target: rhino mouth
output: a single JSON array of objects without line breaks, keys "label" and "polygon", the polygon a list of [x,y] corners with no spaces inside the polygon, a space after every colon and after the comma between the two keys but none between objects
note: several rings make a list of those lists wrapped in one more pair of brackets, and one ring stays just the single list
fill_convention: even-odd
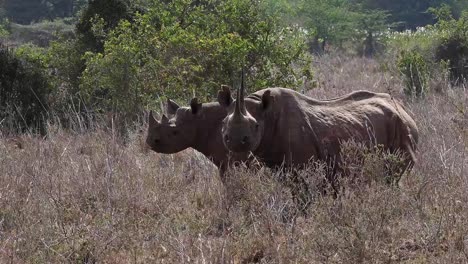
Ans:
[{"label": "rhino mouth", "polygon": [[169,146],[163,145],[157,145],[159,146],[154,146],[150,148],[157,153],[166,154],[172,154],[176,153],[180,151],[178,148],[170,148]]},{"label": "rhino mouth", "polygon": [[243,144],[245,145],[240,144],[238,145],[233,145],[228,147],[231,151],[239,153],[242,152],[247,152],[251,151],[251,145],[249,144]]},{"label": "rhino mouth", "polygon": [[253,145],[252,143],[247,137],[241,138],[243,139],[233,141],[226,137],[225,138],[224,143],[226,144],[225,145],[230,151],[235,152],[248,152],[254,150],[252,149]]}]

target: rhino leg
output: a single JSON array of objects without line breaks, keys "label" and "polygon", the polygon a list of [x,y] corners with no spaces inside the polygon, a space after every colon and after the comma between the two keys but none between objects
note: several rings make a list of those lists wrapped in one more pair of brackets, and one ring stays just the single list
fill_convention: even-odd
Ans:
[{"label": "rhino leg", "polygon": [[401,169],[401,173],[399,178],[406,172],[410,172],[417,161],[415,153],[416,143],[411,134],[408,126],[399,118],[397,120],[397,126],[400,133],[400,138],[399,136],[400,141],[399,148],[402,152],[404,161]]}]

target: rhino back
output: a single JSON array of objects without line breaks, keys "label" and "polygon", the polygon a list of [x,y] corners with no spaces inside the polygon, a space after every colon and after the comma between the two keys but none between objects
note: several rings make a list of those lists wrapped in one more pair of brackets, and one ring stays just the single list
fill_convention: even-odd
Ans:
[{"label": "rhino back", "polygon": [[[303,106],[304,100],[295,92],[291,90],[279,88],[270,88],[271,94],[274,98],[274,103],[271,110],[265,114],[265,124],[264,133],[260,145],[254,153],[261,158],[263,162],[270,166],[280,165],[284,162],[287,164],[301,164],[305,163],[312,158],[321,158],[318,139],[315,134],[306,111]],[[265,90],[261,90],[249,97],[253,100],[259,100]]]},{"label": "rhino back", "polygon": [[[265,131],[260,145],[255,154],[259,156],[268,164],[282,163],[284,161],[288,164],[300,164],[306,162],[312,158],[324,159],[331,155],[339,155],[341,141],[352,139],[369,144],[381,144],[385,146],[391,146],[395,138],[395,123],[394,118],[401,118],[390,102],[391,96],[387,94],[364,91],[357,91],[342,97],[326,100],[316,100],[288,89],[276,88],[270,88],[271,94],[275,98],[273,109],[265,116]],[[260,90],[251,99],[259,99],[265,90]]]}]

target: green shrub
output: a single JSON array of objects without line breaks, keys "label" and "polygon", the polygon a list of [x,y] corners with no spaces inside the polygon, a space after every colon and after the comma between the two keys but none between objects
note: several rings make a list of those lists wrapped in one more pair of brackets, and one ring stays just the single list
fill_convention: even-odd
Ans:
[{"label": "green shrub", "polygon": [[76,32],[81,43],[85,48],[86,52],[87,50],[102,52],[104,48],[104,43],[107,32],[108,33],[114,28],[115,28],[122,19],[129,19],[133,16],[130,3],[133,1],[125,0],[91,0],[81,14],[80,18],[76,26]]},{"label": "green shrub", "polygon": [[410,96],[415,96],[419,97],[424,95],[427,91],[429,75],[429,69],[427,65],[426,61],[420,53],[416,51],[402,51],[399,55],[397,62],[398,69],[404,77],[405,85],[405,93]]},{"label": "green shrub", "polygon": [[0,23],[0,38],[4,37],[9,35],[9,31],[7,30],[6,26]]},{"label": "green shrub", "polygon": [[10,23],[8,19],[6,17],[6,11],[2,8],[0,6],[0,38],[4,37],[9,35],[9,29]]},{"label": "green shrub", "polygon": [[4,47],[0,47],[0,119],[1,127],[11,132],[22,131],[37,131],[44,133],[44,119],[48,109],[47,98],[50,88],[42,67],[39,53],[26,52],[26,48],[18,50],[16,53]]},{"label": "green shrub", "polygon": [[466,81],[468,78],[468,11],[464,11],[458,20],[447,14],[443,10],[436,13],[439,18],[439,22],[435,26],[441,33],[435,51],[435,57],[436,61],[448,61],[450,72],[450,77],[454,83],[458,83]]},{"label": "green shrub", "polygon": [[133,23],[122,21],[108,36],[102,53],[87,53],[85,57],[87,64],[82,80],[81,91],[87,95],[91,105],[96,105],[105,111],[122,112],[130,115],[138,113],[143,107],[157,107],[157,100],[161,97],[168,97],[186,101],[194,95],[205,101],[214,99],[221,84],[234,84],[238,82],[241,68],[246,66],[248,74],[247,84],[249,92],[272,85],[297,86],[304,68],[308,68],[309,64],[304,55],[304,39],[298,28],[288,28],[281,26],[277,16],[266,11],[266,2],[245,0],[194,3],[184,0],[179,0],[168,3],[154,2],[147,12],[136,16]]},{"label": "green shrub", "polygon": [[[415,74],[419,74],[419,70],[411,73],[406,66],[415,65],[421,68],[431,68],[430,72],[423,70],[421,78],[424,79],[425,75],[437,76],[442,68],[439,66],[447,64],[449,73],[449,78],[453,84],[459,84],[465,81],[468,77],[468,11],[464,11],[458,19],[452,17],[450,8],[447,6],[442,6],[441,8],[428,10],[434,13],[438,21],[435,25],[424,28],[420,28],[414,32],[396,32],[389,35],[388,41],[389,53],[394,54],[404,53],[404,55],[400,55],[397,64],[405,76],[409,76],[407,83],[417,85],[419,79],[410,78]],[[408,50],[417,50],[421,58],[412,53],[406,54]],[[406,69],[402,71],[401,68]]]}]

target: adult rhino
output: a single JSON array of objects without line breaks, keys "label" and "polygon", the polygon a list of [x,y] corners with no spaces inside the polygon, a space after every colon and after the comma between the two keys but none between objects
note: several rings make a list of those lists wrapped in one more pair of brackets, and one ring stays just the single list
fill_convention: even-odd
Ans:
[{"label": "adult rhino", "polygon": [[[173,101],[168,99],[167,104],[167,113],[169,117],[163,115],[161,121],[157,121],[150,110],[148,131],[146,141],[147,145],[155,152],[169,154],[173,154],[191,147],[205,155],[209,159],[218,167],[221,179],[224,179],[225,172],[229,165],[237,161],[247,161],[247,155],[239,154],[234,154],[230,155],[222,140],[221,131],[222,121],[227,114],[226,109],[216,102],[208,103],[201,103],[200,104],[196,98],[192,99],[189,107],[181,107]],[[228,100],[232,100],[231,93],[229,87],[223,85],[221,89],[218,93],[218,97]],[[231,101],[223,101],[223,104],[231,104]]]},{"label": "adult rhino", "polygon": [[288,167],[307,164],[311,159],[325,161],[336,169],[331,173],[332,181],[339,166],[340,146],[342,142],[351,139],[371,145],[380,144],[387,150],[394,152],[399,151],[403,153],[404,163],[401,173],[411,168],[415,161],[415,152],[418,139],[418,130],[414,121],[400,104],[388,94],[365,91],[356,91],[342,97],[322,101],[313,99],[289,89],[281,88],[271,88],[260,90],[244,98],[244,88],[243,81],[235,103],[220,96],[219,103],[227,109],[228,114],[223,121],[222,133],[224,145],[231,151],[240,153],[251,152],[261,161],[270,167],[284,166]]}]

